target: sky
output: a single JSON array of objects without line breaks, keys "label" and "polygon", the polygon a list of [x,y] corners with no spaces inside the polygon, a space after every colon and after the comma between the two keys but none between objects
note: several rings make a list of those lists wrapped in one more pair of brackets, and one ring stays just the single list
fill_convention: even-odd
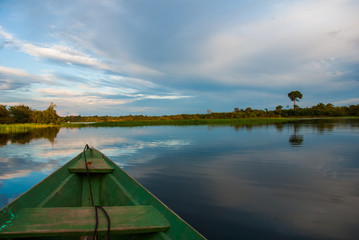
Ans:
[{"label": "sky", "polygon": [[229,112],[236,108],[274,109],[279,105],[292,107],[287,93],[296,90],[301,91],[304,98],[297,103],[300,107],[310,107],[319,103],[331,103],[337,106],[359,105],[359,1],[355,0],[268,0],[264,1],[234,0],[221,1],[205,0],[132,0],[128,1],[114,0],[38,0],[26,1],[0,0],[0,104],[10,106],[24,104],[38,110],[44,110],[53,102],[59,115],[158,115],[204,113],[209,109],[213,112]]}]

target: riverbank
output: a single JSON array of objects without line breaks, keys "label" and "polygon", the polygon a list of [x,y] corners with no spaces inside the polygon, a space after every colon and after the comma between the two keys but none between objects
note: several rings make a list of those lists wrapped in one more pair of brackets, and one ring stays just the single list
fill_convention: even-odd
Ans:
[{"label": "riverbank", "polygon": [[200,125],[244,125],[252,125],[250,126],[257,125],[270,124],[283,123],[297,120],[290,118],[241,118],[239,119],[198,119],[176,120],[144,120],[140,121],[136,120],[124,121],[97,122],[81,122],[65,123],[56,125],[54,124],[38,124],[34,123],[22,124],[0,124],[0,134],[9,133],[26,132],[30,131],[34,129],[43,128],[74,128],[97,127],[128,127],[151,126],[161,126],[170,125],[177,126]]},{"label": "riverbank", "polygon": [[164,126],[168,125],[177,126],[204,125],[220,125],[243,126],[270,125],[272,124],[287,123],[311,119],[321,119],[325,120],[332,119],[349,119],[355,118],[359,119],[358,117],[332,117],[314,118],[308,117],[306,118],[298,117],[296,118],[241,118],[219,119],[194,119],[172,120],[146,120],[138,121],[140,120],[120,121],[94,122],[88,123],[90,122],[78,122],[57,124],[38,124],[34,123],[20,124],[0,124],[0,134],[13,133],[21,133],[30,131],[34,129],[45,128],[74,128],[97,127],[130,127],[153,126]]},{"label": "riverbank", "polygon": [[199,125],[255,125],[272,124],[296,121],[296,119],[288,118],[243,118],[239,119],[198,119],[176,120],[154,120],[132,121],[116,121],[106,122],[84,123],[66,123],[61,126],[64,127],[71,128],[94,127],[126,127],[149,126],[160,126],[171,125],[176,126]]}]

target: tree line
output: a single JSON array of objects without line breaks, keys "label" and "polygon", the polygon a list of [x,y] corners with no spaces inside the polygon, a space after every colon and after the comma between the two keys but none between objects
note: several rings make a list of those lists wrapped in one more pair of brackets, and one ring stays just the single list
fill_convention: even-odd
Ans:
[{"label": "tree line", "polygon": [[284,109],[281,105],[277,106],[275,110],[262,110],[249,108],[242,109],[236,108],[231,112],[209,112],[206,114],[184,114],[172,115],[156,116],[132,115],[115,117],[113,116],[69,116],[63,117],[64,122],[101,122],[124,121],[169,120],[184,120],[207,119],[220,119],[243,118],[264,118],[287,117],[330,117],[353,116],[359,117],[359,105],[343,106],[337,107],[330,103],[326,104],[320,103],[315,106],[307,108],[301,108],[295,105],[295,109]]},{"label": "tree line", "polygon": [[185,120],[208,119],[220,119],[243,118],[264,118],[287,117],[330,117],[353,116],[359,117],[359,105],[343,106],[335,106],[330,103],[326,104],[320,103],[315,106],[305,108],[301,108],[297,105],[292,109],[284,109],[280,104],[273,110],[261,110],[248,107],[244,109],[236,108],[231,112],[212,112],[210,111],[205,114],[182,114],[174,115],[152,116],[137,115],[119,116],[83,116],[79,115],[75,116],[68,116],[62,117],[58,116],[55,109],[56,105],[52,103],[47,109],[43,111],[34,110],[27,106],[22,105],[7,107],[0,104],[0,123],[4,124],[19,123],[59,124],[65,122],[104,122],[121,121],[174,120]]},{"label": "tree line", "polygon": [[55,109],[56,105],[54,103],[50,103],[50,106],[46,110],[42,111],[36,110],[22,104],[23,105],[12,106],[8,107],[0,104],[0,124],[26,123],[30,123],[49,124],[60,124],[62,121],[61,117],[57,114]]}]

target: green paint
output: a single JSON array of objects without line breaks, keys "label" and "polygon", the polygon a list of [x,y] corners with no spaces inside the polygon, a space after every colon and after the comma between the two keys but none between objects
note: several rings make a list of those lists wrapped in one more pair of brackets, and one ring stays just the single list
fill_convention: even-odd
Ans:
[{"label": "green paint", "polygon": [[[87,161],[88,163],[88,169],[89,173],[112,173],[114,170],[114,168],[109,165],[103,158],[98,158],[92,157],[94,158],[89,157],[91,158]],[[86,167],[84,161],[84,159],[81,159],[73,164],[72,166],[68,168],[70,172],[77,173],[86,173]],[[90,154],[88,150],[86,154]]]},{"label": "green paint", "polygon": [[8,207],[6,207],[2,210],[2,214],[7,214],[7,212],[10,216],[10,218],[7,222],[6,220],[6,224],[2,225],[0,228],[0,232],[7,227],[11,226],[12,224],[12,222],[14,219],[16,217]]},{"label": "green paint", "polygon": [[[84,207],[70,208],[64,207],[62,208],[27,208],[23,209],[18,219],[12,225],[2,232],[2,237],[29,237],[64,236],[85,235],[90,234],[93,230],[95,219],[95,212],[93,207]],[[120,207],[104,207],[111,219],[111,233],[116,234],[134,234],[166,231],[170,226],[166,219],[152,206],[124,206]],[[99,223],[98,230],[100,234],[107,232],[107,222],[103,213],[99,210]]]}]

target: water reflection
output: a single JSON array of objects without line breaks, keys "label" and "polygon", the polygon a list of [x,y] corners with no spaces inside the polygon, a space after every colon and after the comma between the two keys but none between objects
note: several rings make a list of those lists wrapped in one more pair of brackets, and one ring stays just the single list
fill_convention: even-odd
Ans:
[{"label": "water reflection", "polygon": [[[359,127],[359,123],[358,119],[344,119],[310,119],[285,123],[246,124],[236,125],[231,125],[235,131],[247,130],[248,131],[255,129],[271,126],[275,126],[275,127],[278,132],[282,132],[285,127],[293,128],[293,133],[289,139],[289,142],[294,146],[302,144],[303,140],[303,135],[296,134],[302,129],[312,129],[318,131],[319,133],[330,132],[336,129],[347,128],[351,128],[355,129]],[[47,139],[53,146],[56,138],[61,128],[53,127],[49,128],[35,128],[30,131],[22,133],[4,133],[0,134],[0,147],[9,144],[29,144],[32,140],[41,139]],[[213,128],[220,128],[224,125],[208,125],[207,129],[211,130]],[[79,129],[74,129],[75,132]]]},{"label": "water reflection", "polygon": [[[359,234],[357,223],[359,216],[359,146],[359,120],[320,121],[308,120],[302,122],[260,126],[195,126],[183,127],[167,126],[127,128],[107,128],[61,129],[54,140],[54,145],[49,144],[48,138],[39,138],[24,145],[9,143],[1,147],[0,164],[0,204],[7,202],[36,183],[48,174],[79,153],[86,142],[100,150],[122,167],[136,179],[209,239],[356,239]],[[305,134],[305,147],[293,148],[302,144]]]},{"label": "water reflection", "polygon": [[39,172],[49,170],[51,170],[58,166],[58,162],[56,160],[52,159],[51,159],[47,162],[37,162],[31,159],[27,158],[0,158],[0,181],[4,179],[20,178],[21,177],[27,176],[29,173],[34,172]]},{"label": "water reflection", "polygon": [[[149,162],[157,156],[156,152],[162,149],[178,149],[184,146],[191,144],[189,140],[183,139],[146,139],[145,135],[152,133],[146,133],[139,128],[131,130],[131,136],[121,137],[117,130],[121,130],[120,128],[114,129],[99,129],[90,128],[86,129],[56,129],[46,129],[49,131],[38,131],[30,133],[19,134],[19,133],[6,135],[6,144],[2,146],[0,158],[0,195],[1,193],[1,185],[7,180],[18,179],[25,178],[32,174],[47,175],[54,171],[81,152],[85,144],[96,147],[107,155],[121,167],[124,168],[138,164]],[[153,153],[149,153],[133,157],[145,149],[155,149]],[[26,144],[20,147],[17,143]],[[145,139],[137,139],[137,135]],[[51,145],[50,147],[46,140],[50,141]],[[28,189],[23,188],[22,192]],[[33,185],[38,182],[33,181]],[[57,139],[54,137],[59,134]]]},{"label": "water reflection", "polygon": [[297,129],[299,125],[298,123],[294,123],[293,126],[293,128],[294,134],[289,137],[289,141],[290,143],[293,147],[297,147],[302,145],[303,141],[304,140],[303,135],[297,134]]},{"label": "water reflection", "polygon": [[25,144],[29,143],[33,140],[38,139],[46,139],[50,141],[53,146],[54,143],[56,138],[58,133],[59,133],[60,128],[55,127],[51,127],[49,128],[35,128],[27,132],[8,133],[4,133],[0,134],[0,146],[7,145],[8,143],[15,144]]},{"label": "water reflection", "polygon": [[329,119],[331,118],[327,119],[308,119],[299,121],[292,123],[293,125],[297,124],[297,129],[310,129],[315,130],[319,133],[333,132],[334,130],[345,129],[358,129],[359,125],[359,119],[357,118],[337,118]]}]

